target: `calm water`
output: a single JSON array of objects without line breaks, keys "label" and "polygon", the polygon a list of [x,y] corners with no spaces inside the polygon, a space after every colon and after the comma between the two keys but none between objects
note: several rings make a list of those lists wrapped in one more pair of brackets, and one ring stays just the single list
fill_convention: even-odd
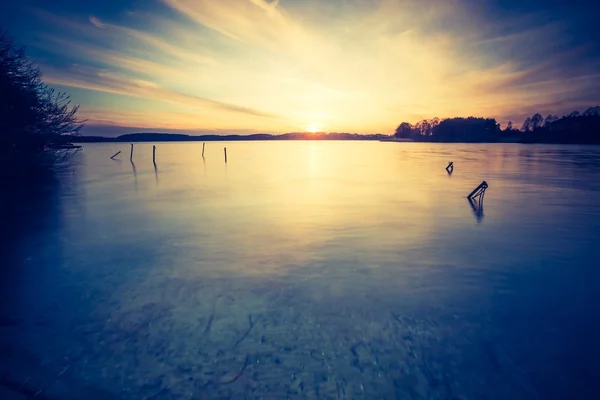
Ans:
[{"label": "calm water", "polygon": [[[600,343],[600,147],[339,142],[206,143],[206,161],[201,158],[202,143],[157,143],[157,168],[152,165],[152,144],[135,144],[134,165],[129,162],[129,144],[87,144],[72,169],[61,173],[56,184],[32,193],[2,192],[8,236],[3,239],[0,323],[1,361],[43,369],[125,399],[266,398],[537,399],[600,398]],[[464,197],[484,179],[489,183],[483,210],[473,210]],[[450,160],[456,165],[451,177],[444,169]],[[223,163],[223,146],[227,146],[229,163]],[[109,157],[122,149],[118,161]]]}]

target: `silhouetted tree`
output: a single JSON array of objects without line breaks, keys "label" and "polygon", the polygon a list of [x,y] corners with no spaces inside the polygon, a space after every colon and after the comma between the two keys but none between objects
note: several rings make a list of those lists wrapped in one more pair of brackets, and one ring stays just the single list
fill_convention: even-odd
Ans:
[{"label": "silhouetted tree", "polygon": [[600,116],[600,106],[594,106],[596,107],[591,107],[586,110],[582,115],[585,116]]},{"label": "silhouetted tree", "polygon": [[522,126],[522,131],[526,132],[530,131],[530,129],[532,125],[531,117],[527,117],[524,122]]},{"label": "silhouetted tree", "polygon": [[543,125],[544,119],[542,115],[538,113],[535,113],[531,118],[531,130],[535,131],[535,130]]},{"label": "silhouetted tree", "polygon": [[543,127],[548,128],[551,124],[559,119],[559,117],[555,115],[550,114],[545,118],[544,123]]},{"label": "silhouetted tree", "polygon": [[435,140],[446,141],[469,142],[477,142],[496,141],[499,139],[500,127],[495,119],[469,117],[467,118],[452,118],[441,121],[433,130],[433,136]]},{"label": "silhouetted tree", "polygon": [[51,151],[48,147],[64,142],[60,139],[65,135],[74,135],[78,133],[84,123],[76,117],[78,106],[71,106],[69,97],[63,93],[56,92],[42,82],[39,68],[26,57],[24,48],[18,47],[7,33],[3,31],[0,34],[0,152],[9,155],[22,162],[35,163],[41,159],[42,153]]},{"label": "silhouetted tree", "polygon": [[431,129],[428,120],[424,119],[416,123],[415,126],[417,133],[423,136],[428,136],[430,133]]},{"label": "silhouetted tree", "polygon": [[[561,118],[555,115],[550,114],[545,119],[542,127],[532,122],[535,116],[529,117],[529,127],[536,132],[536,136],[525,136],[521,139],[526,142],[568,143],[600,143],[600,136],[596,133],[600,131],[600,107],[589,107],[582,115],[578,111],[574,111]],[[536,121],[539,120],[536,116]]]},{"label": "silhouetted tree", "polygon": [[395,137],[400,138],[408,138],[410,137],[412,133],[412,129],[413,129],[411,124],[407,122],[402,122],[398,127],[395,132]]},{"label": "silhouetted tree", "polygon": [[431,136],[434,128],[440,124],[440,119],[436,117],[431,119],[424,119],[418,122],[413,126],[414,130],[418,135],[427,136]]},{"label": "silhouetted tree", "polygon": [[[451,118],[440,121],[438,118],[421,120],[412,127],[412,136],[417,140],[447,142],[481,142],[514,141],[528,143],[567,143],[600,144],[600,106],[589,107],[582,115],[577,110],[562,117],[550,114],[543,118],[541,114],[537,113],[525,119],[520,131],[514,128],[513,122],[509,121],[503,135],[499,125],[495,119],[470,117],[466,118]],[[396,135],[407,130],[410,124],[405,122],[401,124],[396,131]],[[533,130],[534,134],[530,134]]]}]

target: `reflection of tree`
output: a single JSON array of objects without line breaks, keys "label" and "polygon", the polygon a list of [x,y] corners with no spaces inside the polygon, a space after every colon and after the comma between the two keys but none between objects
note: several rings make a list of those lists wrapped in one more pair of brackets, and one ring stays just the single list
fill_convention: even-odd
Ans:
[{"label": "reflection of tree", "polygon": [[40,272],[35,268],[37,260],[43,258],[47,264],[48,248],[58,251],[60,247],[57,242],[59,238],[53,230],[57,227],[60,216],[58,201],[59,192],[58,183],[50,176],[43,177],[37,176],[39,180],[8,188],[10,196],[0,196],[0,207],[4,211],[3,222],[3,231],[7,233],[3,238],[0,250],[0,294],[2,294],[0,304],[0,317],[10,317],[23,300],[23,294],[19,292],[22,281],[38,278]]}]

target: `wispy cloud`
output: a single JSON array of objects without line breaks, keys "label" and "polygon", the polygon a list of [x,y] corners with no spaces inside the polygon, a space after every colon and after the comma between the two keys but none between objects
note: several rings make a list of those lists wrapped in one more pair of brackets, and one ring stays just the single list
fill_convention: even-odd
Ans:
[{"label": "wispy cloud", "polygon": [[86,67],[76,67],[68,70],[68,75],[63,74],[66,71],[46,70],[45,81],[50,84],[73,87],[128,96],[172,102],[179,103],[183,105],[195,105],[199,107],[207,106],[258,117],[272,117],[274,116],[254,109],[192,95],[180,93],[160,87],[154,82],[122,75],[106,70],[102,70]]},{"label": "wispy cloud", "polygon": [[[46,79],[53,84],[115,95],[120,112],[104,119],[119,124],[138,124],[140,112],[149,122],[160,116],[174,127],[240,129],[272,131],[301,130],[318,123],[326,130],[367,132],[390,131],[401,121],[434,116],[479,115],[495,117],[502,121],[535,111],[561,113],[586,102],[598,103],[597,58],[589,56],[594,51],[583,44],[575,45],[562,35],[564,22],[543,20],[539,14],[523,15],[516,21],[491,20],[461,1],[373,0],[292,1],[242,0],[162,0],[163,10],[136,12],[117,20],[108,20],[92,14],[66,18],[40,11],[39,16],[52,27],[37,45],[63,59],[60,69],[47,62],[44,68]],[[122,96],[152,99],[155,105],[146,111],[134,110]],[[181,112],[165,114],[160,103],[181,106]],[[86,97],[82,109],[97,109],[92,97]],[[70,60],[72,66],[64,68],[64,60]],[[97,110],[92,116],[99,121],[101,116]],[[552,106],[554,110],[539,109]]]}]

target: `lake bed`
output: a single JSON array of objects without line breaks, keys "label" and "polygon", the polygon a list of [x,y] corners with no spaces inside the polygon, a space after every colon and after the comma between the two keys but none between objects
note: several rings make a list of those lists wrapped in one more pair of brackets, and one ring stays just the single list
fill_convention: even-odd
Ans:
[{"label": "lake bed", "polygon": [[[288,142],[208,142],[202,159],[202,143],[135,143],[133,163],[129,162],[129,143],[86,144],[70,169],[60,172],[56,183],[6,205],[15,231],[7,241],[2,263],[0,345],[4,359],[42,367],[72,380],[122,399],[252,398],[529,399],[598,398],[596,361],[600,352],[594,336],[600,322],[598,281],[600,254],[600,146],[583,146],[292,141]],[[489,185],[482,210],[473,210],[465,196],[485,179]],[[157,164],[152,164],[152,145],[157,146]],[[444,169],[451,160],[456,167],[451,175]]]}]

